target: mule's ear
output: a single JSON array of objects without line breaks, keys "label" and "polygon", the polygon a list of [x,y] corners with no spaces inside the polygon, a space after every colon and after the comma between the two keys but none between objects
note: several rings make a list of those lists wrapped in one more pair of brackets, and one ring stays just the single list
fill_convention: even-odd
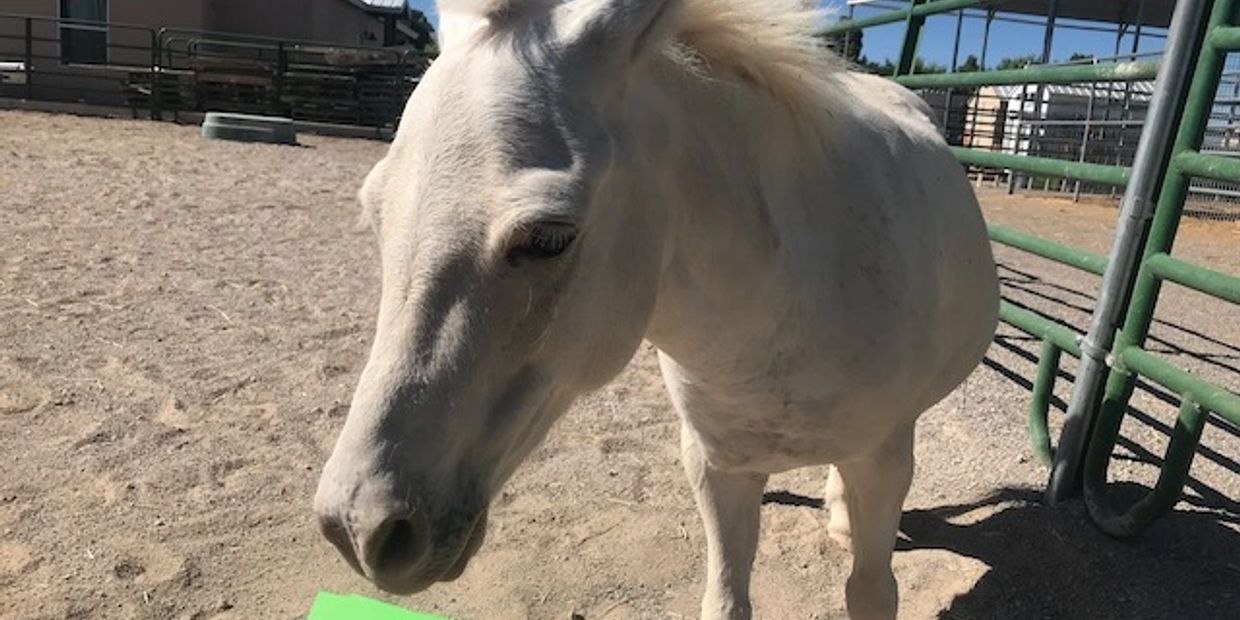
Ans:
[{"label": "mule's ear", "polygon": [[556,17],[558,35],[564,48],[572,55],[583,54],[597,62],[612,63],[624,67],[632,64],[660,46],[672,35],[677,23],[681,0],[582,0],[559,6]]},{"label": "mule's ear", "polygon": [[561,0],[436,0],[436,10],[439,19],[438,32],[440,50],[449,50],[466,42],[472,37],[479,37],[517,19],[547,12]]},{"label": "mule's ear", "polygon": [[439,26],[437,32],[438,45],[441,52],[453,49],[488,26],[487,19],[478,15],[453,12],[439,12]]}]

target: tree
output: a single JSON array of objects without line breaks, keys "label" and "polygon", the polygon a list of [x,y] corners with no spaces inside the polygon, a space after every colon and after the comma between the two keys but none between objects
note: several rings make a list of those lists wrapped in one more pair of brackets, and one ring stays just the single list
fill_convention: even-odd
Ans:
[{"label": "tree", "polygon": [[[864,30],[858,29],[850,31],[819,35],[826,46],[842,57],[854,64],[860,64]],[[841,24],[851,21],[847,16],[840,20]]]},{"label": "tree", "polygon": [[932,74],[945,73],[949,70],[946,66],[935,63],[926,62],[923,58],[917,57],[914,61],[914,65],[913,72],[916,74]]},{"label": "tree", "polygon": [[1040,63],[1040,57],[1036,55],[1030,55],[1004,58],[1000,60],[996,67],[997,70],[1014,69],[1019,69],[1024,68],[1028,65]]},{"label": "tree", "polygon": [[968,72],[975,72],[982,71],[983,69],[977,56],[971,54],[966,57],[964,62],[958,65],[956,71],[961,73]]},{"label": "tree", "polygon": [[[890,76],[894,74],[896,70],[896,66],[891,59],[885,59],[881,64],[870,60],[866,57],[862,56],[856,63],[862,71],[879,75]],[[922,57],[918,57],[914,60],[913,67],[913,73],[918,74],[938,74],[947,72],[947,67],[936,63],[927,62]]]},{"label": "tree", "polygon": [[407,7],[402,19],[407,28],[413,35],[409,41],[409,45],[415,49],[429,55],[437,55],[438,51],[435,36],[435,29],[425,14],[418,10]]},{"label": "tree", "polygon": [[888,59],[881,63],[871,61],[868,57],[862,56],[856,62],[857,66],[864,72],[879,75],[883,75],[888,76],[893,74],[895,70],[894,64]]},{"label": "tree", "polygon": [[1089,61],[1094,60],[1095,56],[1089,53],[1075,52],[1068,57],[1068,62]]}]

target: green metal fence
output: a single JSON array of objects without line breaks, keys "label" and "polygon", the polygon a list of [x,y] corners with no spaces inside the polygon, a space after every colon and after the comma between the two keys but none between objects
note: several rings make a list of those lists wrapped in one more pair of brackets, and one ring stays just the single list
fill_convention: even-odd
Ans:
[{"label": "green metal fence", "polygon": [[[836,24],[822,34],[840,34],[875,25],[904,22],[907,28],[893,79],[910,88],[970,88],[995,85],[1133,81],[1157,77],[1155,92],[1133,166],[1128,168],[952,147],[957,159],[966,164],[1126,187],[1114,241],[1107,258],[1006,227],[988,226],[991,240],[1103,278],[1089,331],[1081,333],[1034,311],[1002,300],[1001,320],[1040,339],[1041,351],[1028,412],[1031,440],[1038,457],[1053,467],[1046,496],[1052,503],[1083,491],[1094,523],[1113,536],[1134,535],[1173,507],[1179,498],[1208,415],[1240,428],[1240,395],[1191,374],[1144,349],[1162,282],[1170,282],[1240,305],[1240,278],[1173,258],[1172,248],[1192,177],[1240,182],[1240,162],[1199,152],[1228,51],[1240,51],[1239,0],[1180,0],[1176,6],[1162,62],[1127,62],[1066,66],[1038,66],[1014,70],[918,75],[912,74],[921,29],[927,16],[1000,3],[990,0],[910,0],[908,8]],[[1119,430],[1137,381],[1140,376],[1178,395],[1181,405],[1155,489],[1131,506],[1117,507],[1108,493],[1107,472]],[[1081,359],[1058,448],[1052,449],[1046,418],[1062,353]]]}]

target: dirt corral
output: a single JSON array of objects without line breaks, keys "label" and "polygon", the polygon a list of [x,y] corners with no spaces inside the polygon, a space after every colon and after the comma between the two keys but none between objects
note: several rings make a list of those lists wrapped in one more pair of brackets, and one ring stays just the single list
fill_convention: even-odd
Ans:
[{"label": "dirt corral", "polygon": [[[356,226],[355,190],[385,144],[307,136],[301,149],[204,141],[188,126],[0,111],[0,618],[298,618],[319,589],[378,595],[350,570],[315,530],[309,500],[367,350],[379,290],[372,236]],[[1078,501],[1052,511],[1037,502],[1045,472],[1028,449],[1024,414],[1037,344],[1004,327],[982,366],[919,424],[918,466],[895,561],[904,618],[1240,618],[1240,437],[1217,424],[1207,428],[1186,501],[1137,541],[1108,540],[1089,525]],[[677,422],[661,389],[650,348],[645,346],[627,371],[610,386],[578,403],[495,502],[488,542],[460,581],[396,602],[465,619],[694,618],[701,589],[703,534],[678,462]],[[777,476],[771,482],[753,588],[760,618],[844,618],[842,594],[849,558],[825,534],[822,467]],[[1152,348],[1234,387],[1240,362],[1240,322],[1234,309],[1170,287]],[[989,219],[1103,250],[1114,210],[1007,196],[983,190]],[[1081,324],[1097,281],[1012,251],[998,253],[1008,294]],[[1163,448],[1172,407],[1145,393],[1135,404],[1149,417],[1129,419],[1113,475],[1148,483]],[[1233,273],[1240,271],[1240,226],[1192,223],[1181,234],[1182,253]]]}]

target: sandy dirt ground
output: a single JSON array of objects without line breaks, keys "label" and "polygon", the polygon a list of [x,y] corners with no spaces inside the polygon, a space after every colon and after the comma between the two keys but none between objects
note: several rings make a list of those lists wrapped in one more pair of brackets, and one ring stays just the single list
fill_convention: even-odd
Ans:
[{"label": "sandy dirt ground", "polygon": [[[300,148],[203,141],[190,126],[0,111],[0,618],[287,619],[303,617],[318,589],[381,596],[348,569],[316,531],[309,501],[367,351],[378,294],[377,260],[370,233],[356,227],[355,190],[386,146],[377,142],[305,136]],[[1037,344],[1004,327],[986,359],[963,386],[928,413],[919,425],[917,471],[895,560],[904,618],[1240,618],[1240,434],[1216,424],[1207,428],[1184,502],[1136,541],[1111,541],[1089,525],[1079,501],[1051,510],[1037,501],[1046,473],[1028,448],[1024,414]],[[659,383],[651,349],[647,346],[609,387],[580,401],[495,501],[488,541],[461,580],[415,596],[386,600],[463,619],[694,618],[702,586],[703,534],[678,461],[677,422]],[[813,468],[776,476],[770,483],[753,589],[758,618],[844,618],[842,592],[850,558],[827,537],[821,499],[826,470]],[[1240,376],[1240,315],[1189,291],[1168,286],[1152,349],[1234,387]],[[1102,251],[1109,240],[1114,210],[980,190],[988,219]],[[1006,249],[997,253],[1007,295],[1081,325],[1098,280]],[[1139,396],[1112,469],[1116,480],[1150,482],[1174,411],[1156,391]],[[1192,222],[1181,233],[1179,254],[1240,273],[1240,226]]]}]

